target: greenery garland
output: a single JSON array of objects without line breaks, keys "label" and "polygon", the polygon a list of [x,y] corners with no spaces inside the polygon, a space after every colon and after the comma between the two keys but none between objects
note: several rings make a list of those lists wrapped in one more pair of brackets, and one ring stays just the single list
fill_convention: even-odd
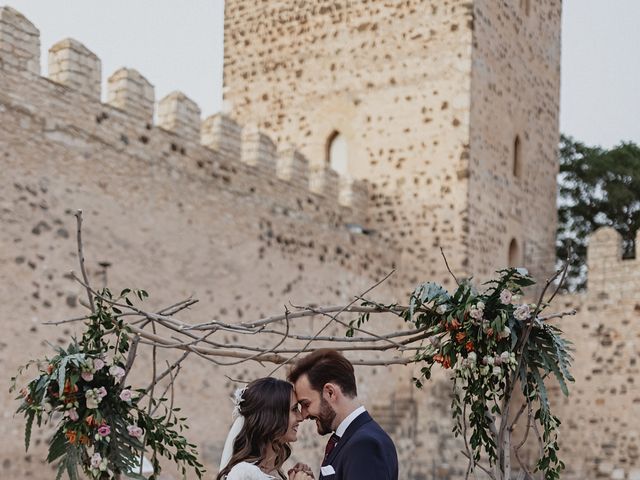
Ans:
[{"label": "greenery garland", "polygon": [[[184,475],[189,465],[201,479],[204,469],[198,460],[196,446],[188,442],[181,432],[189,427],[184,423],[186,418],[177,416],[180,409],[167,404],[167,399],[150,399],[151,412],[163,407],[164,414],[156,418],[139,405],[147,392],[143,389],[134,390],[123,384],[127,373],[126,360],[131,346],[129,329],[120,315],[122,311],[105,300],[113,300],[113,294],[104,288],[95,298],[95,311],[89,318],[80,342],[74,339],[67,348],[56,348],[57,354],[49,359],[32,361],[19,369],[19,375],[33,364],[39,368],[38,376],[21,389],[19,399],[21,403],[17,411],[26,417],[25,448],[29,448],[32,427],[35,420],[39,427],[42,423],[57,422],[57,428],[49,443],[47,462],[58,462],[57,480],[66,472],[70,480],[79,479],[79,467],[91,478],[102,480],[120,478],[123,474],[131,478],[145,479],[141,474],[143,453],[149,449],[152,453],[153,474],[148,478],[155,479],[161,470],[157,453],[175,461]],[[132,305],[131,297],[135,296],[141,301],[149,295],[143,290],[132,291],[126,288],[116,300]],[[12,378],[12,391],[16,390],[17,376]]]},{"label": "greenery garland", "polygon": [[[453,434],[464,437],[465,445],[470,445],[470,470],[481,460],[483,451],[487,456],[495,479],[509,478],[512,424],[508,423],[515,385],[519,385],[523,398],[523,409],[528,411],[528,421],[542,426],[541,453],[535,470],[544,472],[545,480],[556,480],[565,466],[558,456],[558,428],[561,421],[551,413],[545,380],[550,375],[554,376],[564,394],[568,395],[567,382],[574,381],[568,370],[572,359],[570,342],[563,338],[561,330],[541,319],[538,314],[548,305],[521,303],[524,288],[535,283],[525,269],[509,268],[498,272],[499,278],[486,283],[487,288],[480,294],[469,281],[462,281],[452,295],[438,284],[430,282],[419,285],[410,295],[409,307],[403,310],[401,314],[405,321],[424,333],[425,345],[415,354],[414,363],[421,365],[419,377],[414,378],[415,385],[420,389],[436,364],[452,372],[453,399],[452,404]],[[369,319],[369,313],[359,316],[357,327]],[[398,311],[398,306],[394,304],[382,306],[387,311]],[[364,306],[381,306],[375,302],[364,302]],[[354,335],[352,328],[347,331],[348,336]],[[467,435],[467,421],[470,431]]]}]

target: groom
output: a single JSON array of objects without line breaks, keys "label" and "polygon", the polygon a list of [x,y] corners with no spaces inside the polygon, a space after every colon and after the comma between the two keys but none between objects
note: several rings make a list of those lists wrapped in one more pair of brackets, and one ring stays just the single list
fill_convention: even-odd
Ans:
[{"label": "groom", "polygon": [[393,442],[383,429],[373,420],[358,400],[353,365],[335,349],[320,349],[299,360],[289,372],[288,379],[293,384],[302,412],[303,418],[315,420],[317,430],[320,435],[332,434],[328,441],[321,469],[319,480],[398,480],[398,464],[396,451]]}]

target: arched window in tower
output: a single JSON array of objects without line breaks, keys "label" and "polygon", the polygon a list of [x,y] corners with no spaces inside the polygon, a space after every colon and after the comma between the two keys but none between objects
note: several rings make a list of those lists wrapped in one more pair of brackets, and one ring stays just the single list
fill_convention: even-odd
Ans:
[{"label": "arched window in tower", "polygon": [[519,135],[516,135],[513,146],[513,175],[518,178],[520,178],[522,174],[522,143]]},{"label": "arched window in tower", "polygon": [[520,249],[518,243],[514,237],[509,244],[508,259],[508,265],[511,267],[516,267],[521,266],[521,260]]},{"label": "arched window in tower", "polygon": [[348,146],[345,137],[338,131],[334,131],[328,138],[326,146],[326,157],[328,165],[342,176],[349,176],[348,165]]}]

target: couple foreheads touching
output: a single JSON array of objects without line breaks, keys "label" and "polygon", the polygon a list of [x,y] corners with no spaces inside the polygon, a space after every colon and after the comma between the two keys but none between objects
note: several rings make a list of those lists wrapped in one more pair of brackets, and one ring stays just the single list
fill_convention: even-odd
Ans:
[{"label": "couple foreheads touching", "polygon": [[268,377],[255,380],[236,393],[233,424],[226,440],[217,480],[266,480],[270,479],[309,480],[317,478],[311,468],[298,462],[285,475],[282,468],[291,453],[290,443],[297,441],[298,425],[305,419],[314,420],[320,435],[331,435],[328,440],[318,478],[329,480],[398,480],[398,464],[395,446],[389,436],[371,417],[359,401],[353,365],[341,353],[331,349],[320,349],[298,360],[289,371],[288,381]]}]

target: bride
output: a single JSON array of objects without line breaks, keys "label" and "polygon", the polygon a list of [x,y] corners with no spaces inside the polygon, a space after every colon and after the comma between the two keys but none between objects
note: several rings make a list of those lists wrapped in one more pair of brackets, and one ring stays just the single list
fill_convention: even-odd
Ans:
[{"label": "bride", "polygon": [[297,430],[302,418],[293,388],[290,383],[270,377],[254,380],[246,388],[236,391],[234,414],[234,421],[225,443],[219,471],[216,480],[269,480],[273,479],[292,480],[312,480],[313,476],[308,466],[299,464],[289,471],[287,479],[282,470],[282,466],[291,454],[289,443],[297,440]]}]

